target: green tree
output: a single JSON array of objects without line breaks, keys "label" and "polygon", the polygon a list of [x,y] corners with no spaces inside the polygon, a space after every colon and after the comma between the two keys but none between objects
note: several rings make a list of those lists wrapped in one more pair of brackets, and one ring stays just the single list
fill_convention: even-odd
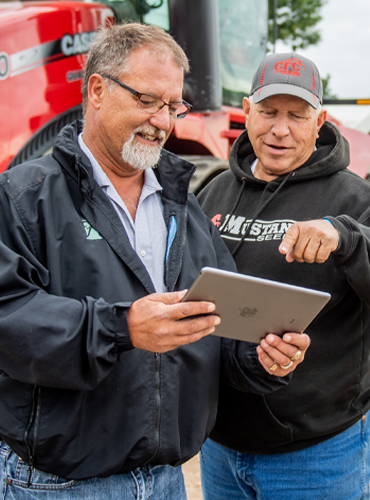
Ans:
[{"label": "green tree", "polygon": [[333,93],[333,92],[330,87],[330,81],[331,77],[329,73],[326,77],[322,77],[323,91],[323,98],[326,99],[338,99],[337,95]]},{"label": "green tree", "polygon": [[[321,20],[320,10],[327,0],[276,0],[277,6],[276,12],[277,32],[277,39],[282,41],[294,51],[298,49],[304,49],[310,45],[316,45],[321,39],[321,34],[316,28],[317,23]],[[269,0],[269,18],[268,22],[269,28],[269,38],[268,49],[272,51],[274,44],[274,0]]]},{"label": "green tree", "polygon": [[143,22],[144,16],[152,9],[158,8],[162,6],[164,0],[99,0],[100,2],[110,6],[114,12],[118,21]]}]

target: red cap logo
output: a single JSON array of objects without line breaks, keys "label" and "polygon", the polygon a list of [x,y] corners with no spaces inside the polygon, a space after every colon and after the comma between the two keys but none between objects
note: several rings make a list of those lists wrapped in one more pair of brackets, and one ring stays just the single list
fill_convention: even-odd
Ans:
[{"label": "red cap logo", "polygon": [[300,70],[301,68],[305,69],[305,67],[301,61],[297,59],[288,59],[286,60],[280,61],[276,63],[274,67],[275,69],[274,73],[279,73],[291,75],[300,77]]}]

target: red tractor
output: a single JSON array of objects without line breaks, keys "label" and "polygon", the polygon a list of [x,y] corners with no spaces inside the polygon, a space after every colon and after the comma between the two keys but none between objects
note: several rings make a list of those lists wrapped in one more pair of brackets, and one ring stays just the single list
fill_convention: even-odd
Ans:
[{"label": "red tractor", "polygon": [[81,99],[81,81],[87,50],[99,25],[114,21],[113,13],[108,6],[67,1],[53,2],[18,2],[0,3],[0,108],[2,112],[2,119],[0,123],[0,171],[29,159],[39,156],[51,148],[55,137],[62,126],[81,115],[80,107]]}]

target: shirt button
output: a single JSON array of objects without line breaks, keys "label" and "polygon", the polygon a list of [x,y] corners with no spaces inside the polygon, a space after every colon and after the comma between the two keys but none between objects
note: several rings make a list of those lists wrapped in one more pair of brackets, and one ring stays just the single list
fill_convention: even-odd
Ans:
[{"label": "shirt button", "polygon": [[140,254],[143,258],[146,254],[146,251],[144,250],[143,249],[140,253]]}]

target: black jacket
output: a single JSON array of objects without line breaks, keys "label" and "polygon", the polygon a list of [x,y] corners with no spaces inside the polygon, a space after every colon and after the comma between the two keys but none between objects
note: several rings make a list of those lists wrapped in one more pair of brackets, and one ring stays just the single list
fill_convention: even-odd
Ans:
[{"label": "black jacket", "polygon": [[[246,131],[235,141],[230,160],[231,170],[217,177],[199,196],[200,205],[218,228],[228,247],[233,253],[239,272],[325,291],[332,293],[332,299],[307,330],[313,341],[304,361],[297,369],[290,384],[275,393],[262,396],[243,393],[235,389],[222,385],[217,423],[211,436],[215,441],[238,451],[260,454],[287,452],[307,447],[329,438],[351,426],[370,408],[370,212],[370,184],[347,169],[349,162],[348,144],[333,124],[326,122],[320,132],[316,150],[307,162],[296,170],[267,183],[254,177],[250,168],[255,156]],[[288,227],[294,222],[329,217],[340,234],[339,248],[325,264],[287,263],[284,256],[279,253],[278,247]]]},{"label": "black jacket", "polygon": [[[93,179],[90,163],[77,144],[78,124],[64,128],[57,139],[53,155],[17,167],[0,175],[0,435],[15,452],[35,467],[67,478],[80,479],[129,471],[146,463],[179,465],[197,453],[215,423],[221,354],[220,339],[213,336],[161,355],[132,348],[125,319],[127,309],[134,300],[155,291],[146,269],[131,246],[121,223],[109,200]],[[188,289],[204,265],[234,270],[234,263],[217,231],[200,209],[193,195],[188,195],[188,185],[194,166],[164,151],[156,173],[163,188],[162,197],[166,225],[175,217],[178,227],[165,266],[165,283],[168,291]],[[264,373],[253,346],[225,342],[222,359],[223,375],[228,382],[245,389],[265,392],[283,383]]]}]

